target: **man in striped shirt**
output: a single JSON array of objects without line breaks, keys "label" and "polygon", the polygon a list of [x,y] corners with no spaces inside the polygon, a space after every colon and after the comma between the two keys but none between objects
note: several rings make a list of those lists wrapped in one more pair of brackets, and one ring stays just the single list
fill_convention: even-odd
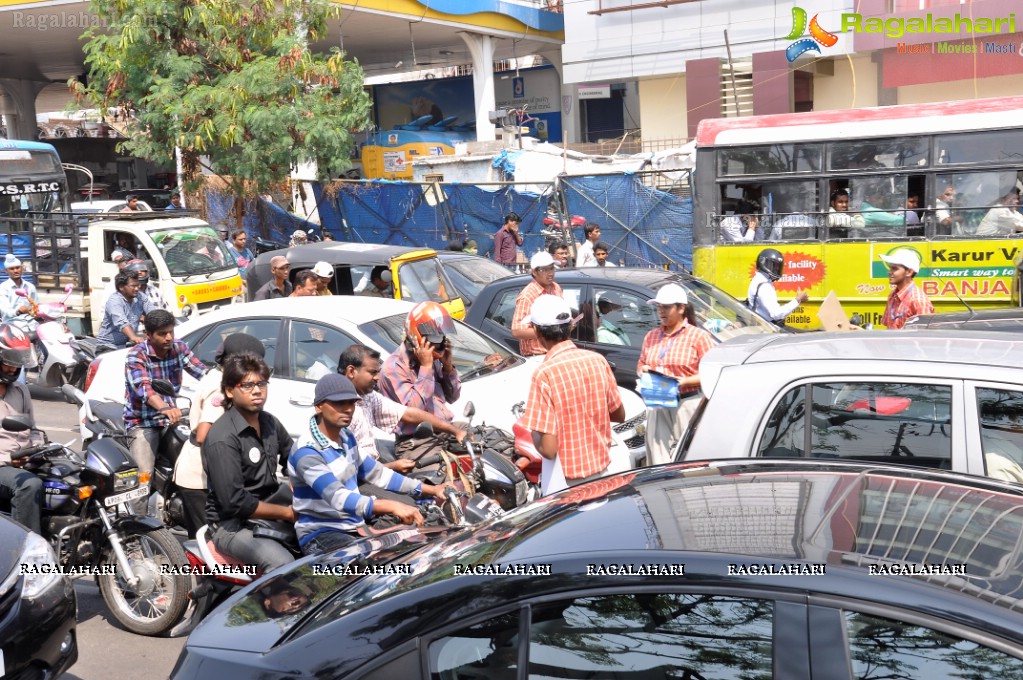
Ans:
[{"label": "man in striped shirt", "polygon": [[934,314],[934,308],[927,296],[913,281],[920,269],[921,263],[919,255],[911,249],[902,248],[889,255],[880,255],[881,260],[889,266],[889,281],[893,287],[888,299],[882,322],[888,329],[901,329],[907,321],[922,314]]},{"label": "man in striped shirt", "polygon": [[530,311],[535,301],[542,295],[550,295],[563,298],[562,288],[555,282],[555,261],[551,254],[546,252],[540,252],[533,255],[530,261],[530,268],[533,279],[523,290],[517,298],[512,324],[512,335],[520,340],[520,354],[524,356],[543,355],[547,351],[539,340],[536,330],[529,322]]},{"label": "man in striped shirt", "polygon": [[310,420],[308,433],[300,439],[296,449],[288,458],[288,473],[293,489],[293,507],[297,516],[296,530],[303,553],[311,554],[337,549],[358,538],[358,531],[368,518],[378,515],[393,514],[404,524],[423,525],[424,519],[418,508],[395,501],[360,494],[358,485],[361,480],[390,491],[419,497],[425,493],[443,501],[445,486],[433,486],[413,480],[385,467],[359,450],[355,438],[347,428],[360,398],[351,380],[341,374],[328,374],[317,382],[314,397],[315,414]]},{"label": "man in striped shirt", "polygon": [[[624,422],[625,411],[617,385],[610,367],[604,357],[596,353],[576,347],[570,339],[572,316],[568,303],[558,296],[543,295],[532,305],[529,320],[535,329],[546,353],[544,360],[533,376],[523,421],[524,426],[532,432],[537,449],[544,458],[560,462],[567,486],[573,486],[604,476],[610,464],[611,422]],[[545,493],[551,493],[561,489],[548,486]]]}]

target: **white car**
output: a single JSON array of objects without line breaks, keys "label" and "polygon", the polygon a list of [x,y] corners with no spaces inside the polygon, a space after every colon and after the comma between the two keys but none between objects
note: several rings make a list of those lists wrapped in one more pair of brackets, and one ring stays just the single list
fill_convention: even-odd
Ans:
[{"label": "white car", "polygon": [[676,452],[676,461],[766,457],[789,457],[855,460],[941,468],[1023,484],[1023,342],[1011,333],[921,329],[916,331],[880,331],[786,334],[736,337],[713,348],[700,361],[700,380],[705,397]]},{"label": "white car", "polygon": [[[127,204],[126,200],[122,199],[106,199],[100,200],[76,202],[71,203],[71,207],[72,213],[79,214],[106,213],[116,213],[121,211]],[[151,207],[140,199],[137,204],[138,211],[145,212],[153,211]]]},{"label": "white car", "polygon": [[[274,369],[265,409],[280,419],[295,438],[308,427],[316,380],[327,372],[335,372],[341,351],[356,342],[376,349],[386,358],[404,338],[404,321],[413,303],[389,299],[355,296],[289,298],[229,305],[191,319],[177,327],[176,336],[186,342],[199,359],[212,366],[215,351],[226,336],[243,331],[262,340],[266,348],[266,362]],[[465,404],[471,400],[477,409],[473,424],[486,424],[510,432],[515,421],[512,406],[527,399],[532,374],[540,362],[538,358],[526,359],[465,324],[455,320],[457,335],[452,337],[453,360],[462,381],[461,398],[451,407],[457,421],[461,418]],[[627,421],[614,427],[613,455],[623,461],[626,453],[634,468],[645,460],[645,407],[636,393],[622,389]],[[85,394],[92,400],[123,403],[125,388],[124,360],[128,349],[100,355],[88,369]],[[185,373],[181,396],[193,395],[197,382]],[[484,358],[498,353],[502,360],[495,366],[483,363]]]}]

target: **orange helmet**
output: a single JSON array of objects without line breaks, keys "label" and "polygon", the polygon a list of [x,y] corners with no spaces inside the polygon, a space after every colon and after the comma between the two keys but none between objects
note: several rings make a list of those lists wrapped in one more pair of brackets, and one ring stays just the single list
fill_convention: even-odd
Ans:
[{"label": "orange helmet", "polygon": [[452,320],[447,310],[441,305],[435,302],[420,302],[409,313],[407,317],[405,327],[407,339],[416,346],[422,338],[435,345],[441,345],[444,341],[446,336],[455,334],[455,328]]}]

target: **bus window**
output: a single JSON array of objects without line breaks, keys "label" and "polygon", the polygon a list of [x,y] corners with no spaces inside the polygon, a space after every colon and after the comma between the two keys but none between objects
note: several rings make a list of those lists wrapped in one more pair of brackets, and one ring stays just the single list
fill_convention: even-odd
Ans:
[{"label": "bus window", "polygon": [[868,238],[903,237],[907,236],[906,229],[905,214],[900,209],[904,203],[907,192],[907,178],[903,176],[889,176],[883,177],[851,178],[850,183],[850,210],[859,213],[863,219],[863,233],[856,236]]},{"label": "bus window", "polygon": [[821,146],[817,144],[775,144],[777,145],[721,149],[718,153],[719,176],[725,176],[803,172],[819,172],[821,168]]},{"label": "bus window", "polygon": [[763,230],[763,238],[770,241],[815,239],[819,237],[817,228],[818,198],[818,187],[816,181],[765,182],[761,186],[761,197],[760,202],[765,216]]},{"label": "bus window", "polygon": [[935,136],[936,164],[944,165],[962,163],[989,163],[1001,161],[1018,162],[1018,150],[1023,147],[1023,129],[974,132]]},{"label": "bus window", "polygon": [[[936,179],[938,197],[935,203],[935,218],[939,235],[970,236],[977,235],[981,223],[991,208],[997,205],[1000,199],[1017,187],[1023,172],[1012,170],[938,175]],[[951,205],[944,199],[950,186],[952,199]]]},{"label": "bus window", "polygon": [[857,170],[912,167],[923,167],[928,164],[929,150],[929,140],[925,137],[911,137],[902,139],[866,140],[834,142],[829,145],[829,170]]}]

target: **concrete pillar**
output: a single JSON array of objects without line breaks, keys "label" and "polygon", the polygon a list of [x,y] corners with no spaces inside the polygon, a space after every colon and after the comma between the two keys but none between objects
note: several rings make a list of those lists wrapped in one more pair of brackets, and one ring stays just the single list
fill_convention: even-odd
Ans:
[{"label": "concrete pillar", "polygon": [[580,141],[580,122],[578,92],[577,86],[564,84],[563,73],[563,64],[560,47],[546,51],[539,52],[539,54],[550,62],[556,71],[559,78],[561,99],[560,106],[562,121],[562,143],[576,143]]},{"label": "concrete pillar", "polygon": [[14,111],[6,114],[9,139],[28,140],[36,139],[37,124],[35,103],[38,93],[50,83],[43,82],[13,79],[0,79],[0,85],[13,105]]},{"label": "concrete pillar", "polygon": [[494,141],[496,137],[496,127],[489,121],[489,113],[496,108],[494,77],[494,59],[495,47],[492,36],[463,32],[459,34],[467,46],[472,57],[476,124],[477,141]]}]

